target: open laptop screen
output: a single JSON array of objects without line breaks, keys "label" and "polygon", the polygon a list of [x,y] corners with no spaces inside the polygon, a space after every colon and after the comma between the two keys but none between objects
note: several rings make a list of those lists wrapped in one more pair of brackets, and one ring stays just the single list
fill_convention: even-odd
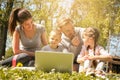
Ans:
[{"label": "open laptop screen", "polygon": [[50,72],[53,68],[55,71],[56,72],[65,72],[72,73],[73,63],[73,54],[71,53],[55,52],[41,51],[36,51],[35,56],[35,67],[43,71],[48,72]]}]

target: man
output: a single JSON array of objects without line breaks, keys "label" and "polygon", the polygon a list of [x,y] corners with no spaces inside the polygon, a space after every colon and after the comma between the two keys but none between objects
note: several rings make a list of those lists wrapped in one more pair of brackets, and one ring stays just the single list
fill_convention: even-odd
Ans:
[{"label": "man", "polygon": [[81,28],[75,28],[73,24],[73,21],[67,16],[64,16],[60,17],[57,21],[57,27],[59,27],[59,28],[63,34],[62,37],[62,39],[61,43],[64,47],[68,49],[68,51],[73,53],[74,54],[74,58],[73,71],[77,71],[78,73],[78,66],[79,68],[77,61],[76,63],[76,59],[81,50],[81,47],[83,43],[83,40],[81,38],[81,32],[84,30]]}]

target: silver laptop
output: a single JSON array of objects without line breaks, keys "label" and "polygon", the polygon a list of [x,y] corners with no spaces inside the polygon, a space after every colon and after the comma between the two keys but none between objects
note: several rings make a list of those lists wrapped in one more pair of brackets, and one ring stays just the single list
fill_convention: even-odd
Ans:
[{"label": "silver laptop", "polygon": [[53,70],[56,72],[63,72],[72,73],[73,65],[73,54],[71,53],[55,52],[41,51],[36,51],[35,54],[35,66],[36,68],[46,72],[51,72]]}]

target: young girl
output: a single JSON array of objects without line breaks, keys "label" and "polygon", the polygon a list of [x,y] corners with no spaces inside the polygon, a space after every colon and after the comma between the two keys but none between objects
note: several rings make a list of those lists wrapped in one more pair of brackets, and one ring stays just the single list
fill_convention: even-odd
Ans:
[{"label": "young girl", "polygon": [[79,55],[78,54],[77,62],[80,63],[79,72],[84,71],[86,71],[91,68],[97,71],[99,71],[103,70],[104,62],[102,61],[108,61],[112,59],[110,55],[105,51],[103,47],[97,44],[97,43],[99,36],[99,32],[96,28],[88,27],[90,28],[86,28],[83,33],[83,37],[84,45],[83,44],[82,49]]},{"label": "young girl", "polygon": [[[34,55],[36,50],[41,50],[42,44],[45,45],[47,45],[47,41],[45,28],[38,24],[35,24],[33,21],[32,16],[28,10],[21,8],[18,8],[14,9],[11,13],[9,20],[9,28],[10,32],[13,37],[13,41],[11,42],[13,42],[12,46],[13,50],[15,56],[13,56],[5,60],[0,63],[3,66],[11,66],[14,62],[14,67],[16,62],[20,62],[24,64],[29,62],[30,60],[34,60]],[[18,22],[18,27],[17,25]]]}]

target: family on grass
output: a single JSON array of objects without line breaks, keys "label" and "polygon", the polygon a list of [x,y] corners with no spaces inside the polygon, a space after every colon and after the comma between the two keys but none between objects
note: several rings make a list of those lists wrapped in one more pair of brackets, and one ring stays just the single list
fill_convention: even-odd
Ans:
[{"label": "family on grass", "polygon": [[0,63],[2,66],[12,66],[13,64],[13,59],[16,58],[16,62],[22,62],[23,66],[34,66],[35,52],[36,50],[53,51],[58,52],[56,51],[63,52],[72,52],[74,55],[73,71],[82,72],[86,72],[91,70],[98,71],[98,72],[103,70],[106,61],[110,61],[112,58],[107,52],[104,48],[97,43],[99,39],[100,34],[97,28],[92,27],[84,28],[78,27],[76,28],[73,23],[72,19],[69,18],[71,17],[66,16],[62,16],[58,18],[56,24],[57,24],[57,28],[56,29],[51,31],[49,35],[49,41],[48,41],[46,32],[45,27],[42,26],[42,25],[34,23],[32,17],[32,16],[28,10],[21,8],[17,8],[12,11],[10,16],[9,19],[9,30],[13,38],[12,42],[12,46],[14,54],[14,56],[7,58],[9,59],[4,60],[1,62]]}]

